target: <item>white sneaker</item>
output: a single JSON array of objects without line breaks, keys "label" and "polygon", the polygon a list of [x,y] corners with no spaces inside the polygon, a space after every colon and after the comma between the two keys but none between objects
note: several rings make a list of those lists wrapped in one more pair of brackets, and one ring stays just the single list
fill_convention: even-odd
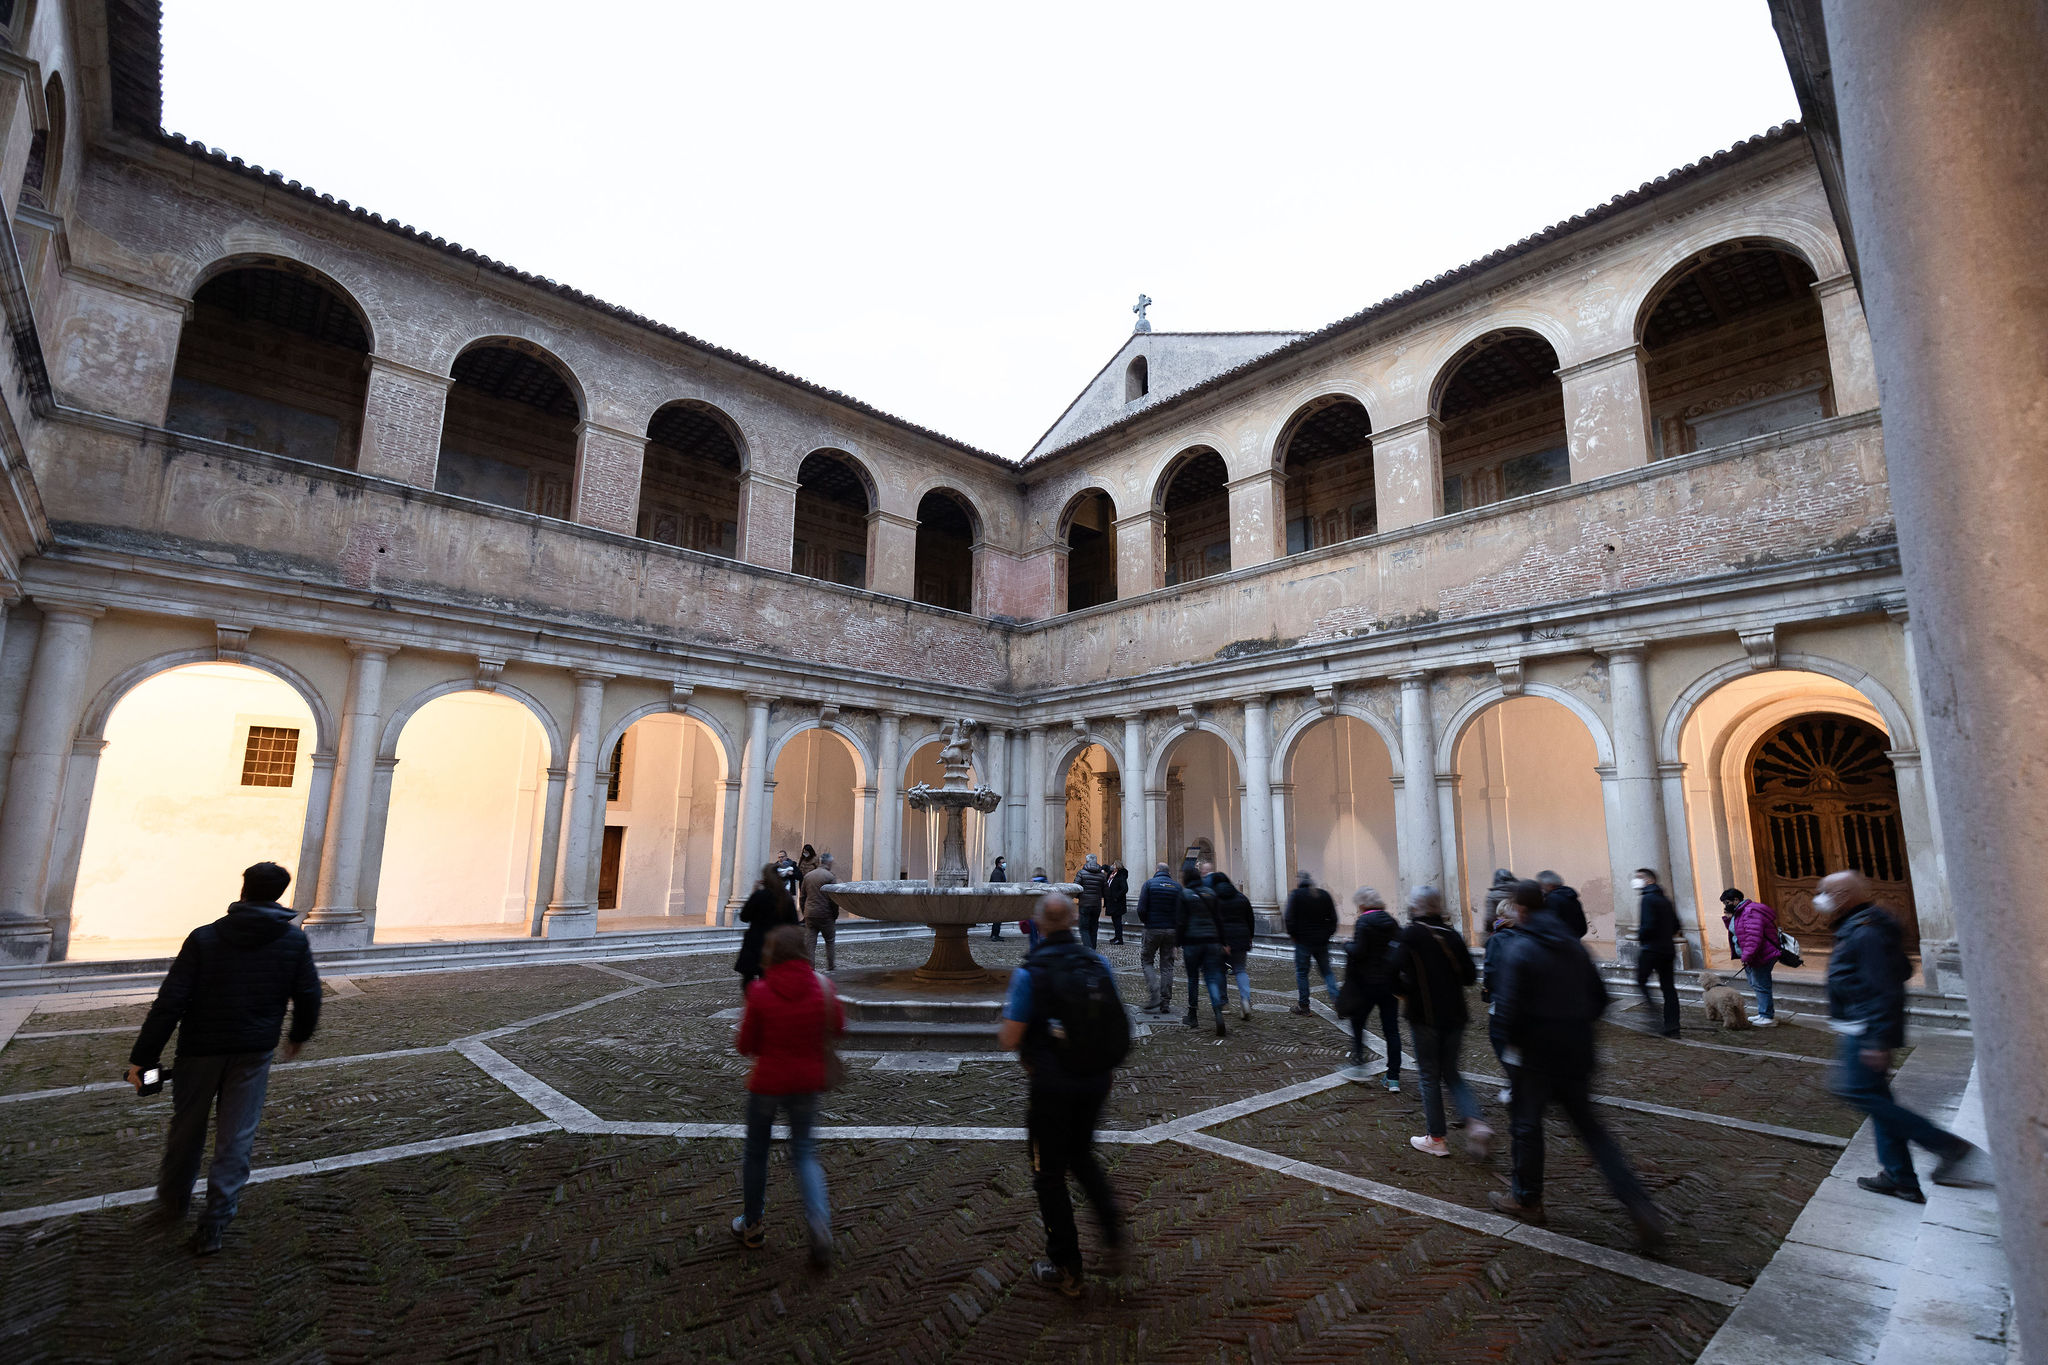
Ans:
[{"label": "white sneaker", "polygon": [[1750,1025],[1760,1028],[1776,1026],[1776,1019],[1753,1015],[1749,1019]]},{"label": "white sneaker", "polygon": [[1510,1104],[1512,1101],[1512,1093],[1511,1089],[1503,1087],[1498,1093],[1498,1099],[1501,1104]]},{"label": "white sneaker", "polygon": [[1447,1158],[1452,1154],[1445,1139],[1423,1135],[1411,1137],[1410,1142],[1412,1147],[1422,1153],[1436,1157]]}]

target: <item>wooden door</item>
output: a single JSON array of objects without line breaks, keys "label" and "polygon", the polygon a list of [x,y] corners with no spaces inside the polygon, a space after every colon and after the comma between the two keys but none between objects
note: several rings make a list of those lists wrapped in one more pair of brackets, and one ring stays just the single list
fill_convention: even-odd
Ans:
[{"label": "wooden door", "polygon": [[603,832],[598,888],[598,910],[617,909],[623,842],[626,830],[624,826],[606,825]]}]

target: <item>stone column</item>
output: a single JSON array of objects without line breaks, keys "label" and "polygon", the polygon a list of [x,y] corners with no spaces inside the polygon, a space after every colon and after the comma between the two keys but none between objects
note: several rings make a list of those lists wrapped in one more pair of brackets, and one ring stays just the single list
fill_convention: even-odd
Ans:
[{"label": "stone column", "polygon": [[1101,846],[1100,860],[1104,866],[1122,859],[1121,820],[1121,803],[1116,793],[1121,781],[1119,773],[1105,772],[1095,776],[1097,792],[1096,815],[1099,842]]},{"label": "stone column", "polygon": [[1269,697],[1259,693],[1240,698],[1243,709],[1245,762],[1243,775],[1242,844],[1246,851],[1249,897],[1256,910],[1273,922],[1265,927],[1277,931],[1278,896],[1275,870],[1270,753]]},{"label": "stone column", "polygon": [[1030,875],[1030,867],[1026,859],[1027,827],[1026,808],[1028,800],[1027,777],[1028,760],[1026,738],[1021,731],[1006,731],[1009,758],[1008,767],[1008,792],[1003,810],[1005,825],[1005,846],[1004,851],[1013,881],[1027,881]]},{"label": "stone column", "polygon": [[397,759],[378,757],[373,773],[368,820],[365,829],[363,866],[359,881],[359,897],[367,922],[369,935],[373,940],[392,787]]},{"label": "stone column", "polygon": [[876,508],[867,515],[869,529],[866,586],[870,591],[911,600],[915,595],[916,520]]},{"label": "stone column", "polygon": [[308,799],[302,826],[301,844],[295,868],[291,907],[302,914],[310,911],[317,902],[320,857],[330,805],[335,759],[334,753],[315,753],[311,758],[308,786]]},{"label": "stone column", "polygon": [[769,711],[775,697],[747,692],[748,727],[742,759],[736,833],[738,856],[733,872],[729,912],[735,913],[746,899],[767,860],[762,846],[765,838],[766,775]]},{"label": "stone column", "polygon": [[1046,846],[1045,810],[1047,797],[1046,746],[1045,727],[1032,725],[1026,729],[1025,865],[1017,870],[1020,880],[1029,880],[1035,868],[1044,867],[1052,880],[1059,880],[1048,858],[1049,851]]},{"label": "stone column", "polygon": [[1144,803],[1146,778],[1143,714],[1123,717],[1122,772],[1122,806],[1124,861],[1132,871],[1134,880],[1140,881],[1150,876],[1152,867],[1161,856],[1152,841],[1146,820]]},{"label": "stone column", "polygon": [[1559,369],[1567,424],[1571,482],[1579,483],[1650,463],[1652,450],[1645,351],[1641,345],[1633,345]]},{"label": "stone column", "polygon": [[854,862],[854,855],[849,855],[849,866],[841,871],[848,880],[868,880],[877,879],[875,868],[878,807],[878,786],[872,783],[858,788],[856,845],[858,849],[858,862]]},{"label": "stone column", "polygon": [[578,447],[571,519],[578,523],[629,535],[637,534],[637,511],[646,438],[585,421],[578,427]]},{"label": "stone column", "polygon": [[[739,821],[742,785],[739,778],[733,777],[721,782],[720,831],[717,886],[734,887],[736,870],[745,872],[739,858]],[[717,924],[722,927],[732,924],[733,908],[729,901],[718,908]]]},{"label": "stone column", "polygon": [[1479,942],[1484,936],[1474,932],[1475,926],[1470,910],[1471,894],[1465,883],[1464,860],[1458,813],[1459,776],[1455,773],[1438,773],[1435,778],[1439,836],[1441,846],[1442,886],[1447,908],[1457,907],[1462,930],[1470,942]]},{"label": "stone column", "polygon": [[877,746],[875,869],[868,875],[875,880],[895,880],[902,869],[902,777],[901,732],[902,712],[880,711]]},{"label": "stone column", "polygon": [[1391,907],[1397,907],[1412,886],[1425,884],[1443,887],[1444,865],[1435,766],[1435,736],[1432,713],[1431,676],[1426,671],[1397,675],[1401,688],[1400,712],[1403,770],[1401,800],[1408,813],[1401,830],[1407,841],[1397,852],[1404,885],[1387,898]]},{"label": "stone column", "polygon": [[546,786],[539,837],[537,864],[532,890],[529,931],[531,938],[543,935],[545,916],[557,870],[561,840],[561,819],[569,773],[566,766],[553,766],[546,770]]},{"label": "stone column", "polygon": [[38,599],[43,618],[9,772],[6,802],[0,809],[0,963],[33,963],[48,960],[53,932],[44,912],[44,884],[58,817],[61,789],[85,697],[85,685],[91,657],[93,623],[105,610],[99,606]]},{"label": "stone column", "polygon": [[67,958],[71,924],[71,906],[76,886],[84,836],[100,758],[106,746],[106,740],[75,740],[63,785],[62,807],[56,830],[44,897],[45,917],[51,925],[50,961]]},{"label": "stone column", "polygon": [[1434,416],[1425,416],[1374,434],[1372,448],[1378,527],[1383,533],[1422,523],[1443,515],[1441,440],[1441,425]]},{"label": "stone column", "polygon": [[1227,484],[1232,541],[1231,548],[1231,568],[1239,569],[1269,562],[1286,554],[1285,503],[1285,483],[1280,470],[1269,466]]},{"label": "stone column", "polygon": [[1168,792],[1163,785],[1156,788],[1148,787],[1144,790],[1146,829],[1148,844],[1154,851],[1152,861],[1166,861],[1172,876],[1179,877],[1183,850],[1171,846],[1168,807]]},{"label": "stone column", "polygon": [[1653,868],[1668,887],[1670,846],[1664,819],[1663,795],[1656,756],[1656,734],[1648,683],[1645,644],[1630,643],[1605,651],[1609,672],[1614,758],[1608,814],[1608,837],[1615,898],[1617,956],[1622,956],[1621,942],[1632,941],[1638,918],[1638,898],[1629,885],[1637,867]]},{"label": "stone column", "polygon": [[1847,273],[1818,282],[1812,287],[1821,309],[1828,353],[1830,376],[1836,414],[1844,416],[1879,408],[1879,393],[1869,331],[1853,277]]},{"label": "stone column", "polygon": [[[1276,870],[1276,891],[1284,893],[1292,890],[1295,875],[1299,869],[1292,855],[1293,783],[1272,783],[1271,799],[1274,866]],[[1315,869],[1341,910],[1347,906],[1352,887],[1338,887],[1328,884],[1326,869]]]},{"label": "stone column", "polygon": [[453,382],[449,376],[435,374],[382,356],[368,356],[367,392],[356,469],[360,473],[428,489],[435,487],[439,448],[447,394]]},{"label": "stone column", "polygon": [[[982,770],[975,773],[976,781],[1001,794],[1006,794],[1011,784],[1005,732],[994,728],[985,730]],[[984,844],[980,867],[969,868],[972,881],[978,884],[985,878],[996,857],[1007,854],[1007,803],[983,816]]]},{"label": "stone column", "polygon": [[567,781],[559,824],[562,832],[558,846],[554,894],[542,918],[545,937],[592,938],[596,931],[595,895],[590,879],[592,841],[600,836],[593,831],[594,791],[600,800],[604,792],[597,785],[604,685],[613,675],[584,669],[573,670],[575,697],[567,752]]},{"label": "stone column", "polygon": [[1116,521],[1118,599],[1125,599],[1153,591],[1164,585],[1164,538],[1165,518],[1162,510],[1149,507],[1143,511]]},{"label": "stone column", "polygon": [[372,925],[362,906],[361,877],[381,725],[381,691],[388,661],[397,648],[382,643],[349,641],[352,663],[338,739],[333,799],[322,848],[318,894],[303,926],[316,948],[362,948],[371,941]]},{"label": "stone column", "polygon": [[798,488],[796,482],[758,470],[747,470],[740,479],[737,556],[739,561],[788,572],[792,569],[795,500]]},{"label": "stone column", "polygon": [[[1699,893],[1685,804],[1686,766],[1683,762],[1659,762],[1657,769],[1668,851],[1665,869],[1665,885],[1675,904],[1682,932],[1692,954],[1690,961],[1696,966],[1704,966],[1706,961]],[[1717,894],[1720,888],[1715,887],[1708,894]],[[1717,914],[1713,924],[1718,928]]]}]

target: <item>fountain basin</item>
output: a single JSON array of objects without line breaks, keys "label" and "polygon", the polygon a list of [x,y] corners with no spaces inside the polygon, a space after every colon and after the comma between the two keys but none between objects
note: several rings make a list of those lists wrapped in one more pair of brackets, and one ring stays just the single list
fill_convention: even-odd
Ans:
[{"label": "fountain basin", "polygon": [[838,907],[862,917],[892,922],[924,923],[933,929],[934,943],[927,962],[911,975],[919,982],[949,985],[971,985],[989,982],[991,974],[978,966],[968,945],[967,930],[970,926],[1029,917],[1045,894],[1054,890],[1077,896],[1079,884],[1047,883],[990,883],[948,887],[917,880],[832,883],[829,891]]}]

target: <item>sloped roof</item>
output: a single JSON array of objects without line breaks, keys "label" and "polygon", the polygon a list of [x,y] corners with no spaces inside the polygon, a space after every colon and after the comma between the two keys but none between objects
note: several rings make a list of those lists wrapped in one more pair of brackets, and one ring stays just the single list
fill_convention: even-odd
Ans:
[{"label": "sloped roof", "polygon": [[[1118,420],[1151,407],[1223,371],[1233,369],[1306,334],[1299,331],[1266,332],[1133,332],[1032,447],[1027,459],[1038,457],[1041,452],[1077,442]],[[1131,360],[1140,354],[1146,358],[1149,381],[1148,392],[1142,399],[1127,401],[1124,395],[1124,375]]]}]

